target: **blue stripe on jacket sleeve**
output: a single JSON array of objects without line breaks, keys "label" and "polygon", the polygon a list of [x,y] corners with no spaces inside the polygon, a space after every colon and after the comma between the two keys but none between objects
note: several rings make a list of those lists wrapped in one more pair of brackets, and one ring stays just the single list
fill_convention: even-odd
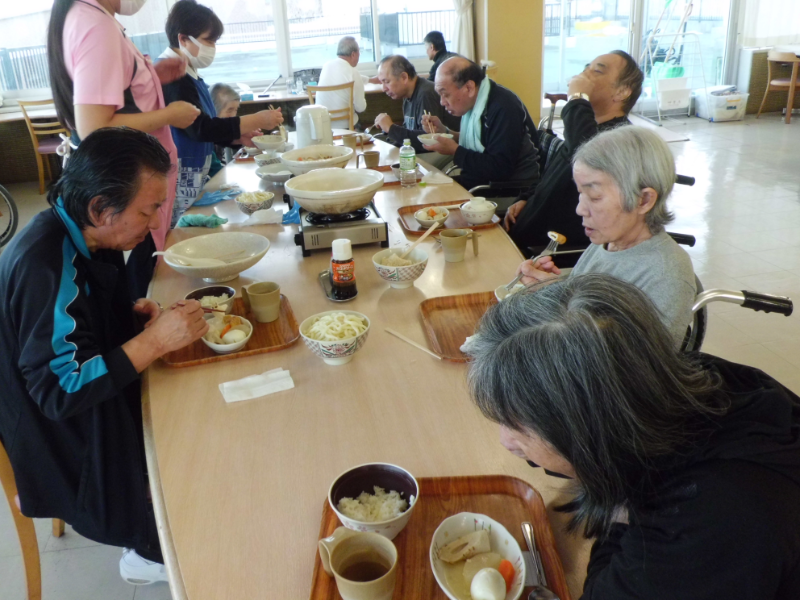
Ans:
[{"label": "blue stripe on jacket sleeve", "polygon": [[62,389],[68,393],[76,392],[88,384],[109,372],[102,356],[98,355],[80,365],[75,359],[77,345],[66,338],[76,330],[76,321],[68,312],[69,307],[78,295],[78,288],[75,280],[77,273],[74,263],[78,251],[66,236],[63,243],[63,262],[61,278],[55,305],[52,345],[55,356],[50,362],[51,371],[57,376]]}]

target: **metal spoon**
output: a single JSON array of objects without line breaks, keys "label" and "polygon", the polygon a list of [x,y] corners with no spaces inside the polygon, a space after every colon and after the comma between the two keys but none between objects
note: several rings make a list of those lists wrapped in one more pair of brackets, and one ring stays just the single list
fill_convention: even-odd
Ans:
[{"label": "metal spoon", "polygon": [[560,600],[560,598],[546,586],[546,578],[541,559],[536,548],[532,524],[524,521],[521,525],[524,539],[534,561],[538,575],[539,584],[533,586],[532,590],[528,596],[528,600]]}]

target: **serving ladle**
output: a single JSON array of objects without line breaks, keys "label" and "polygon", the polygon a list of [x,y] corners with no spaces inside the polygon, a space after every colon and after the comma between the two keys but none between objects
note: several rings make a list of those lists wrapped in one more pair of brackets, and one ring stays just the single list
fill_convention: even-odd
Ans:
[{"label": "serving ladle", "polygon": [[438,222],[434,222],[424,234],[420,237],[398,257],[402,259],[408,255],[440,225]]}]

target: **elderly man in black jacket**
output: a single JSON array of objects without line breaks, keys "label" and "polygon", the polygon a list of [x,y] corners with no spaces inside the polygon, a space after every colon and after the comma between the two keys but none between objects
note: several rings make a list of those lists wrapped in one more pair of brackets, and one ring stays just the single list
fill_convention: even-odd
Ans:
[{"label": "elderly man in black jacket", "polygon": [[51,208],[35,216],[28,226],[14,238],[0,258],[0,430],[0,439],[10,458],[18,488],[20,511],[30,517],[64,519],[79,533],[98,542],[126,547],[120,566],[122,577],[135,584],[166,580],[148,489],[141,411],[140,373],[158,357],[199,339],[208,330],[199,302],[191,301],[164,312],[150,299],[130,300],[122,251],[132,249],[160,224],[158,209],[167,196],[167,173],[174,167],[160,142],[146,133],[126,128],[98,129],[84,140],[49,193]]},{"label": "elderly man in black jacket", "polygon": [[461,116],[460,132],[450,132],[437,116],[424,119],[424,128],[441,133],[452,133],[453,139],[439,136],[436,143],[423,147],[428,151],[453,156],[453,163],[460,168],[459,183],[468,188],[492,182],[515,181],[532,183],[538,179],[539,170],[535,140],[536,133],[535,126],[524,104],[516,94],[486,77],[478,64],[461,57],[454,57],[445,61],[437,71],[435,86],[445,110],[452,115]]}]

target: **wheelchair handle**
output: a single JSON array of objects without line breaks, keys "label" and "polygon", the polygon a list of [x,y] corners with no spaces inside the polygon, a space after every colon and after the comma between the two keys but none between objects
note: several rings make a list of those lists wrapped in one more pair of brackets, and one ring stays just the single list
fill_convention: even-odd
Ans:
[{"label": "wheelchair handle", "polygon": [[693,186],[697,180],[693,177],[677,174],[676,177],[676,183],[682,185]]},{"label": "wheelchair handle", "polygon": [[776,312],[789,317],[793,311],[793,303],[791,298],[748,291],[736,291],[720,289],[711,289],[700,293],[697,297],[692,310],[696,312],[712,302],[718,301],[736,304],[755,311],[763,311],[767,313]]},{"label": "wheelchair handle", "polygon": [[695,236],[688,234],[675,233],[671,232],[667,232],[668,235],[673,238],[674,241],[681,245],[685,245],[690,247],[694,247],[696,240]]}]

